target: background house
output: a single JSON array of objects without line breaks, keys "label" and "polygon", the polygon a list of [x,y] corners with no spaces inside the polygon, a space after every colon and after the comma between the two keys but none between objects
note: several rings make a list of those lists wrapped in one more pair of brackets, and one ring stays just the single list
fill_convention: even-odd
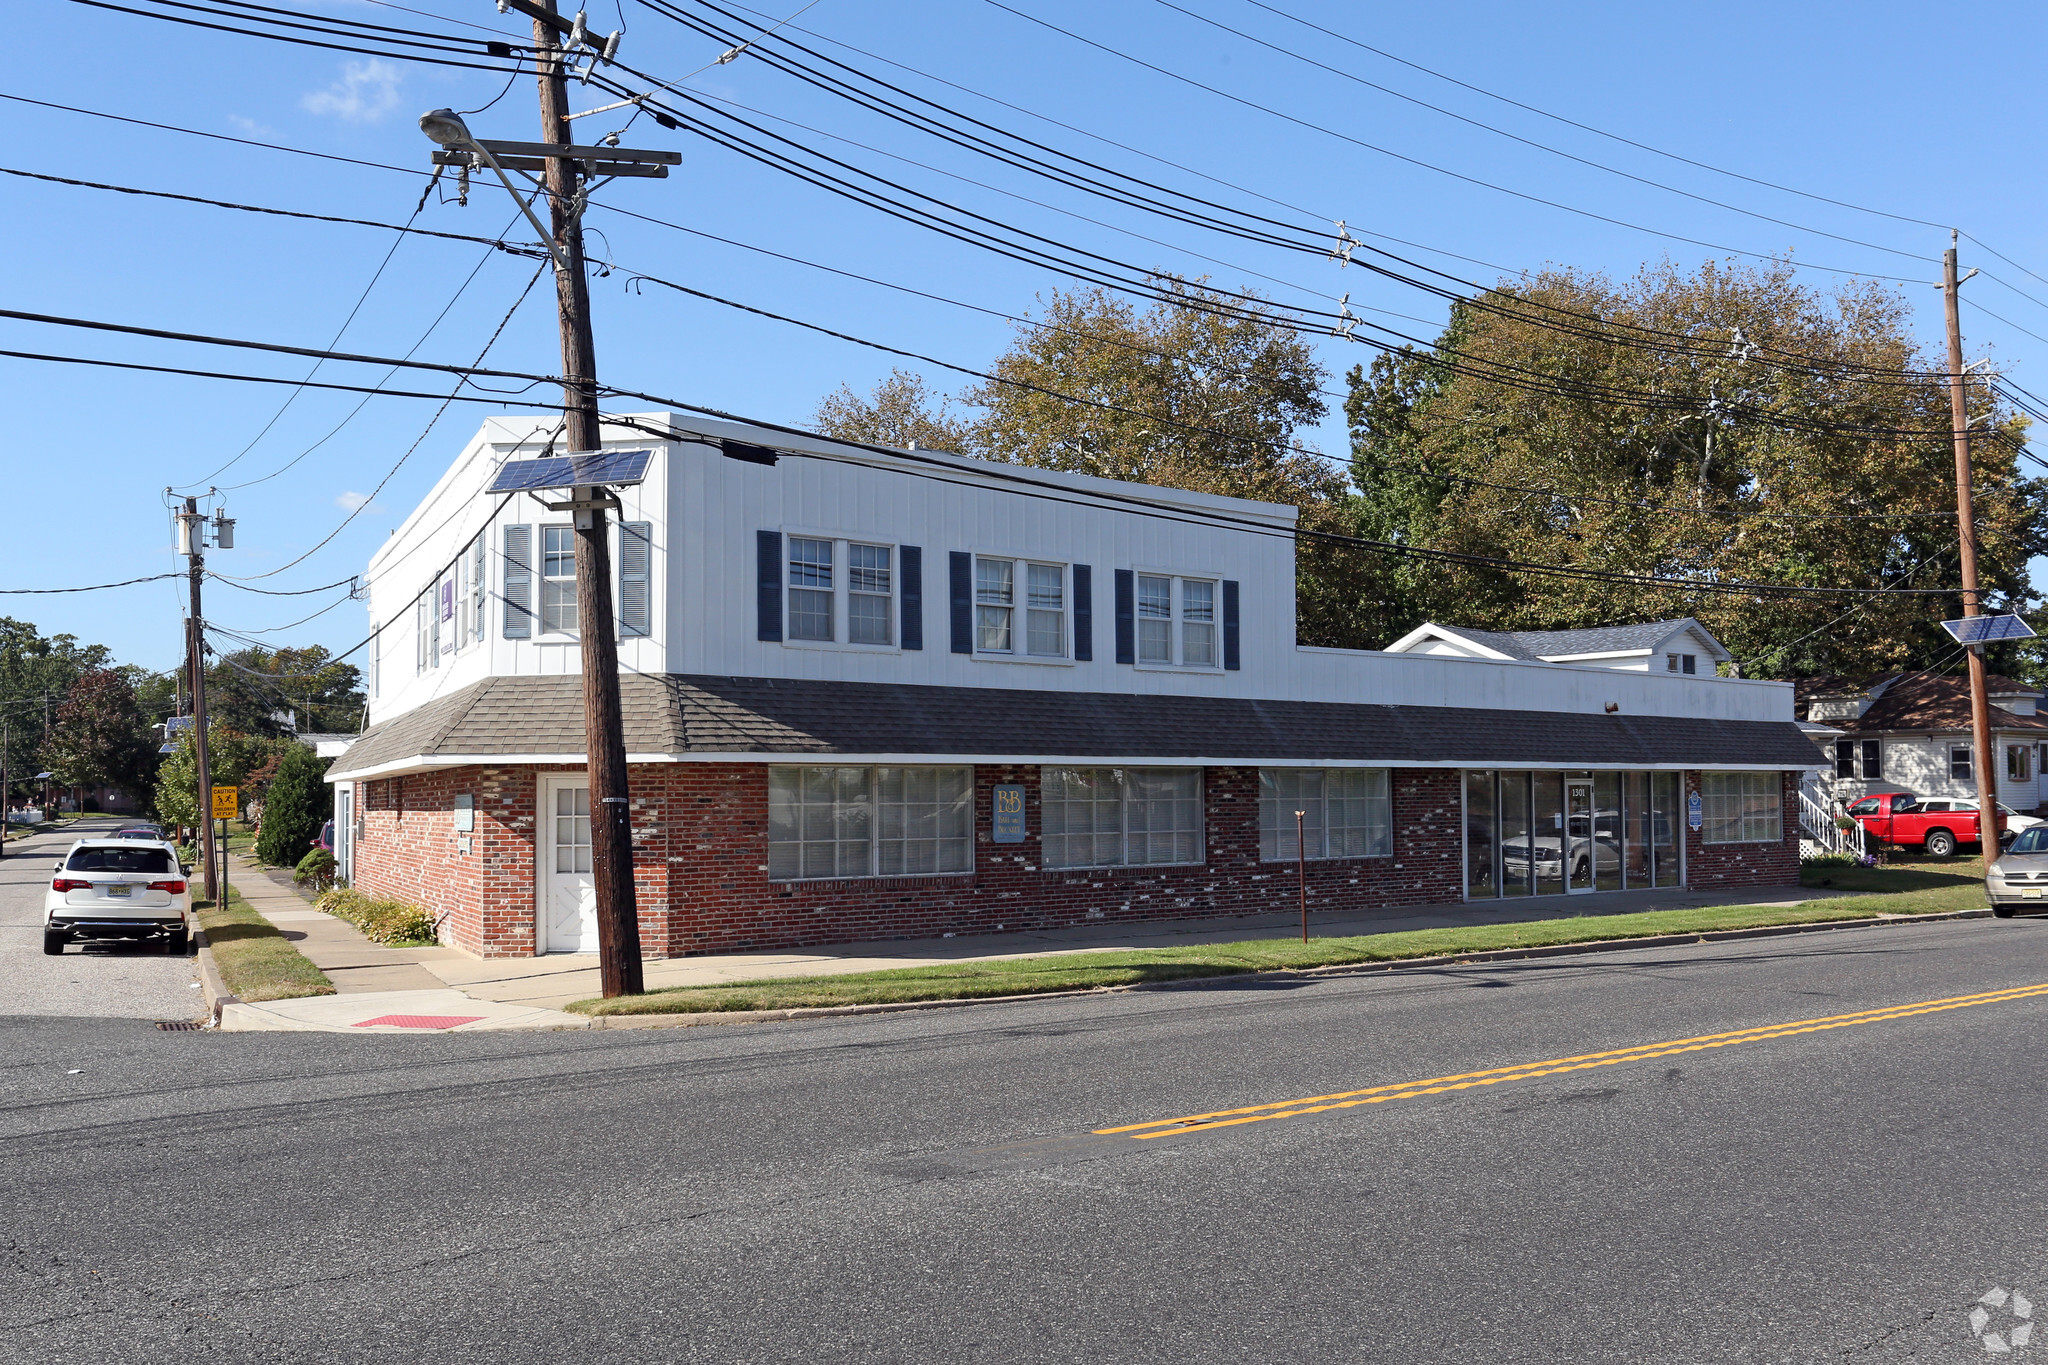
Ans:
[{"label": "background house", "polygon": [[[1814,785],[1829,799],[1845,804],[1873,792],[1910,792],[1929,798],[1976,800],[1968,677],[1915,674],[1885,675],[1865,682],[1830,676],[1800,680],[1795,687],[1799,717],[1810,728],[1826,759]],[[2034,813],[2042,803],[2042,762],[2048,758],[2048,719],[2036,714],[2041,691],[1994,674],[1987,679],[1998,799],[2016,811]]]},{"label": "background house", "polygon": [[1530,632],[1490,632],[1426,622],[1386,648],[1388,652],[1582,665],[1628,671],[1666,672],[1683,675],[1714,674],[1719,664],[1732,662],[1732,656],[1708,630],[1692,617],[1632,625],[1601,626],[1573,630]]}]

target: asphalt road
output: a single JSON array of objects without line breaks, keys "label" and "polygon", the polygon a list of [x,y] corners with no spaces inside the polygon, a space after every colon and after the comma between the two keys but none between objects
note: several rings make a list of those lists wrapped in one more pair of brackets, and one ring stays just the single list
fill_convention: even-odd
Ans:
[{"label": "asphalt road", "polygon": [[43,955],[41,917],[52,868],[78,838],[115,831],[122,822],[113,819],[78,822],[61,830],[16,841],[11,830],[0,865],[0,1015],[47,1015],[178,1020],[204,1015],[194,957],[170,958],[160,946],[107,943],[69,946],[61,957]]},{"label": "asphalt road", "polygon": [[[354,1037],[165,1033],[131,1022],[22,1018],[0,1021],[0,1239],[8,1252],[0,1356],[11,1361],[515,1362],[1118,1361],[1964,1362],[1987,1357],[1966,1315],[1994,1287],[2048,1307],[2041,1047],[2048,993],[1840,1019],[1842,1015],[2048,984],[2048,920],[1984,920],[1350,979],[1286,988],[1238,986],[845,1020],[630,1033]],[[1090,1130],[1378,1087],[1403,1098],[1140,1139]],[[1421,1086],[1404,1083],[1544,1061],[1556,1065]],[[2004,1334],[2020,1321],[2008,1296],[1984,1326]]]}]

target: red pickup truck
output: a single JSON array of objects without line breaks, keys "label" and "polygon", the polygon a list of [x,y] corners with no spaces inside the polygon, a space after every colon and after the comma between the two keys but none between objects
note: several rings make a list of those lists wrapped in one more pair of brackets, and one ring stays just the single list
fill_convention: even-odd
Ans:
[{"label": "red pickup truck", "polygon": [[[1961,843],[1980,843],[1979,812],[1975,802],[1966,800],[1924,799],[1910,793],[1886,793],[1858,799],[1846,811],[1873,839],[1896,845],[1921,845],[1928,856],[1945,857],[1953,855]],[[2001,843],[2007,823],[2002,809],[1993,815]]]}]

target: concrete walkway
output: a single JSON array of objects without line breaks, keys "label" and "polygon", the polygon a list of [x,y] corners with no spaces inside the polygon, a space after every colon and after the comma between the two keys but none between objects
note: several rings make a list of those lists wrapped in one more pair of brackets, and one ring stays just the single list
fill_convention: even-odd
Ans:
[{"label": "concrete walkway", "polygon": [[371,942],[353,925],[315,909],[285,873],[261,868],[241,853],[231,856],[230,887],[331,979],[337,995],[226,1005],[219,1016],[222,1031],[292,1031],[385,1032],[587,1028],[591,1020],[526,1003],[473,998],[448,986],[427,964],[439,961],[468,961],[467,955],[446,947],[391,947]]}]

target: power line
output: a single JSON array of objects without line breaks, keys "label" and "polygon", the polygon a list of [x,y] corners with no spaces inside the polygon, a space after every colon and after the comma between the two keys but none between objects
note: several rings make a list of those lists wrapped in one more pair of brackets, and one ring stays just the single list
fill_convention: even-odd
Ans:
[{"label": "power line", "polygon": [[15,595],[42,595],[75,593],[97,591],[181,577],[180,573],[164,573],[111,583],[79,587],[28,589],[0,589],[0,594]]},{"label": "power line", "polygon": [[[281,475],[297,465],[336,436],[366,408],[374,394],[365,394],[360,401],[322,436],[278,468],[255,479],[232,485],[221,491],[228,492],[251,487]],[[492,258],[492,252],[486,251],[439,312],[404,355],[408,360],[431,337]],[[394,369],[386,373],[384,378],[387,382],[398,372]],[[394,248],[405,239],[401,236],[394,241]]]},{"label": "power line", "polygon": [[244,591],[272,596],[297,596],[310,595],[346,586],[352,589],[358,581],[358,576],[353,575],[348,578],[317,587],[298,590],[280,590],[252,587],[247,581],[218,573],[208,568],[205,572],[207,577]]},{"label": "power line", "polygon": [[[987,4],[1083,44],[1174,80],[1303,128],[1457,180],[1530,202],[1653,236],[1759,260],[1778,259],[1769,255],[1649,227],[1470,176],[1366,141],[1215,87],[1056,25],[997,0],[983,0]],[[1814,264],[1808,267],[1846,275],[1915,284],[1921,281],[1848,268]]]},{"label": "power line", "polygon": [[1921,254],[1796,223],[1670,185],[1536,141],[1380,84],[1297,51],[1259,37],[1168,0],[1154,0],[1157,4],[1245,41],[1403,101],[1538,150],[1651,187],[1778,226],[1918,261],[1931,260]]},{"label": "power line", "polygon": [[30,98],[0,91],[0,98],[18,103],[192,136],[404,174],[424,178],[430,178],[430,172],[329,153],[239,137]]},{"label": "power line", "polygon": [[[398,61],[420,62],[452,68],[489,71],[501,74],[508,70],[505,66],[430,55],[430,51],[467,51],[460,48],[430,48],[425,44],[390,37],[370,40],[420,47],[422,51],[407,52],[365,47],[360,42],[338,43],[280,33],[115,4],[107,0],[71,0],[82,5],[212,31],[322,49],[347,52]],[[284,22],[230,14],[172,0],[154,0],[158,3],[218,17],[277,24]],[[349,37],[341,30],[294,23],[285,26]],[[476,47],[484,45],[476,40],[456,39]],[[477,51],[478,56],[494,55]]]}]

